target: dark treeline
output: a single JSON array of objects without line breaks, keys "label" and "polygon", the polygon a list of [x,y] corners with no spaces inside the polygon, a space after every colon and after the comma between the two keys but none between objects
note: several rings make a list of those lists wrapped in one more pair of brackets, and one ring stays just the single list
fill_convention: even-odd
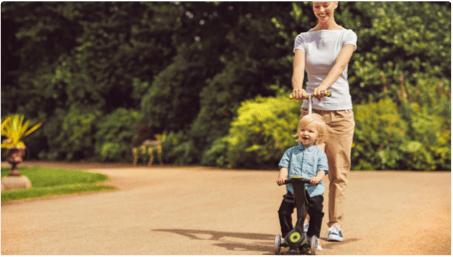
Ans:
[{"label": "dark treeline", "polygon": [[[231,123],[243,101],[260,96],[275,96],[281,88],[289,92],[291,85],[293,46],[295,35],[314,27],[315,21],[310,2],[35,2],[3,2],[2,7],[2,45],[1,110],[2,116],[19,112],[35,122],[43,122],[43,127],[24,140],[32,158],[69,161],[92,158],[103,161],[122,161],[137,133],[137,124],[142,122],[150,126],[152,134],[169,134],[175,148],[165,157],[167,162],[188,163],[200,163],[204,152],[210,149],[215,140],[227,135]],[[340,2],[336,15],[337,24],[357,32],[358,46],[349,66],[349,75],[354,104],[377,100],[383,97],[383,76],[388,92],[386,96],[397,102],[401,79],[423,92],[436,89],[440,82],[445,92],[450,90],[451,64],[451,8],[449,2]],[[421,88],[419,80],[427,82],[431,87]]]}]

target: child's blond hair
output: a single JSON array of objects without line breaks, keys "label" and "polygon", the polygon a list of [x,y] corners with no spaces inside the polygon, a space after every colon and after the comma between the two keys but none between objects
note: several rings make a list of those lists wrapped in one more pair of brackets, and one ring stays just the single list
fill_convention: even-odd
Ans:
[{"label": "child's blond hair", "polygon": [[313,114],[306,115],[299,121],[297,131],[295,135],[293,135],[297,138],[296,142],[301,142],[299,138],[299,134],[302,127],[304,127],[310,123],[315,122],[318,132],[321,137],[317,138],[315,142],[315,144],[319,145],[322,144],[327,141],[328,137],[327,126],[322,116],[316,113],[311,113]]}]

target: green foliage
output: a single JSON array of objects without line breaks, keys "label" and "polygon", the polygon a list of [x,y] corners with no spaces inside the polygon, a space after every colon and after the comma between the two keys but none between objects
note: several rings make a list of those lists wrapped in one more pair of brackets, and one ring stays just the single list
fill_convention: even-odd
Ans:
[{"label": "green foliage", "polygon": [[[169,132],[169,138],[164,141],[163,156],[165,163],[218,165],[225,166],[233,162],[233,157],[221,154],[231,146],[225,138],[242,102],[261,97],[276,96],[279,89],[291,90],[291,82],[294,38],[317,24],[310,2],[19,2],[4,2],[2,6],[2,58],[1,95],[2,117],[10,113],[21,113],[33,120],[43,121],[43,127],[26,138],[27,149],[33,158],[70,161],[90,158],[96,155],[102,161],[119,161],[134,131],[128,126],[139,119],[133,110],[140,110],[140,115],[155,133]],[[352,98],[355,105],[381,101],[394,101],[400,120],[407,125],[398,155],[408,162],[397,161],[391,152],[381,152],[382,157],[361,161],[375,167],[377,160],[385,160],[385,167],[413,168],[412,163],[419,169],[445,169],[449,154],[451,104],[448,96],[451,90],[451,6],[449,2],[340,2],[335,16],[338,24],[356,32],[358,36],[358,47],[351,60],[348,71]],[[430,134],[429,142],[421,139],[431,125],[438,130],[438,134]],[[249,149],[248,155],[256,154],[261,151]],[[243,165],[242,159],[234,164]],[[414,157],[416,151],[423,153]]]},{"label": "green foliage", "polygon": [[179,165],[186,164],[192,164],[196,163],[194,157],[194,148],[193,141],[188,138],[187,134],[181,131],[177,133],[173,132],[169,132],[166,136],[162,143],[162,158],[164,163],[174,163]]},{"label": "green foliage", "polygon": [[[193,3],[180,3],[190,10],[191,21],[187,21],[187,28],[193,28],[194,41],[181,44],[173,63],[155,78],[147,94],[143,97],[142,108],[149,123],[157,131],[183,131],[187,136],[187,141],[178,146],[186,151],[183,155],[190,163],[194,162],[199,163],[204,152],[209,149],[214,140],[227,134],[229,125],[241,101],[252,98],[258,94],[267,95],[273,95],[275,91],[269,87],[275,80],[276,74],[289,73],[284,53],[288,50],[274,47],[276,43],[281,45],[284,41],[276,35],[269,32],[277,30],[271,21],[271,17],[285,17],[283,10],[289,11],[291,6],[272,3],[268,5],[253,3],[245,4],[220,2],[216,4],[208,3],[192,8]],[[202,30],[199,24],[192,24],[198,19],[203,21]],[[253,41],[259,41],[258,45],[249,43]]]},{"label": "green foliage", "polygon": [[[221,2],[198,5],[194,8],[192,3],[180,3],[190,11],[190,19],[187,23],[187,29],[193,29],[192,35],[196,35],[193,41],[183,40],[173,64],[157,76],[147,94],[143,97],[142,108],[148,121],[156,131],[182,131],[187,135],[188,141],[179,146],[187,151],[183,154],[191,162],[201,163],[203,153],[207,150],[216,139],[227,134],[229,125],[241,101],[252,98],[259,94],[266,96],[275,94],[275,90],[269,88],[281,74],[289,74],[288,64],[285,55],[288,49],[276,48],[275,44],[283,44],[284,40],[276,34],[277,30],[271,21],[272,17],[286,18],[285,12],[290,11],[290,5],[252,3],[246,4]],[[203,21],[202,26],[193,21]]]},{"label": "green foliage", "polygon": [[[353,169],[364,170],[381,170],[385,169],[396,170],[451,170],[451,99],[438,79],[423,76],[414,87],[404,81],[404,77],[400,77],[401,85],[397,95],[398,99],[397,103],[392,102],[388,92],[384,93],[388,98],[375,103],[364,104],[355,106],[355,112],[356,126],[352,159],[353,163]],[[394,123],[392,128],[385,126],[389,116]],[[398,136],[397,130],[392,133],[387,131],[396,129],[400,131]],[[450,84],[446,84],[448,89]]]},{"label": "green foliage", "polygon": [[[188,128],[199,110],[199,94],[206,78],[212,75],[204,65],[207,61],[205,56],[210,55],[199,53],[194,53],[187,48],[181,46],[180,50],[182,54],[175,57],[174,63],[170,65],[156,77],[146,93],[142,99],[142,109],[145,115],[145,121],[156,131],[161,131],[165,130],[176,131]],[[184,53],[194,54],[196,56],[184,56]]]},{"label": "green foliage", "polygon": [[[234,168],[243,167],[247,168],[256,167],[272,167],[276,165],[286,149],[297,144],[296,140],[293,136],[297,130],[297,125],[299,117],[300,102],[288,100],[288,94],[282,94],[277,97],[269,97],[265,98],[261,97],[243,102],[241,106],[238,110],[238,116],[232,123],[228,135],[222,139],[216,141],[212,148],[208,151],[204,159],[207,164],[223,166]],[[216,159],[216,163],[212,162]]]},{"label": "green foliage", "polygon": [[224,137],[215,140],[212,145],[211,148],[204,152],[202,157],[201,164],[205,166],[207,166],[228,167],[228,162],[227,158],[228,148],[229,145],[227,139]]},{"label": "green foliage", "polygon": [[399,115],[396,104],[389,100],[382,100],[377,103],[372,103],[357,105],[354,107],[356,127],[355,128],[354,143],[352,151],[352,169],[365,170],[378,170],[393,169],[397,168],[402,156],[399,150],[400,146],[404,143],[408,125]]},{"label": "green foliage", "polygon": [[95,152],[99,157],[100,161],[112,161],[119,162],[124,160],[125,153],[132,150],[131,149],[130,145],[137,133],[137,125],[143,118],[143,114],[135,110],[128,110],[123,108],[119,108],[112,113],[100,119],[100,120],[97,124],[95,139]]},{"label": "green foliage", "polygon": [[[2,70],[2,117],[7,113],[16,112],[32,117],[39,117],[46,125],[46,133],[35,133],[32,138],[40,143],[31,144],[31,153],[36,157],[55,160],[59,159],[74,160],[91,157],[97,144],[93,141],[94,133],[90,137],[83,131],[62,132],[64,122],[68,122],[66,115],[72,116],[76,109],[83,105],[82,112],[86,109],[96,117],[112,114],[117,108],[138,109],[148,81],[170,64],[177,49],[170,43],[181,22],[173,18],[183,11],[174,3],[122,3],[118,2],[90,3],[63,2],[47,3],[6,3],[2,5],[2,22],[10,26],[2,48],[6,55],[2,55],[2,62],[9,63],[6,70]],[[91,143],[74,143],[77,150],[66,148],[58,148],[67,140],[71,141],[69,134],[78,135]],[[96,119],[89,118],[92,122],[91,127],[99,127]],[[115,158],[110,150],[108,154],[110,159]],[[118,146],[112,145],[103,149],[111,149]],[[88,145],[91,149],[81,149]]]},{"label": "green foliage", "polygon": [[[349,66],[351,87],[351,93],[356,103],[361,99],[367,99],[371,96],[375,96],[382,92],[381,75],[385,74],[388,85],[395,84],[399,81],[399,76],[404,75],[409,83],[415,85],[420,78],[425,75],[432,77],[449,79],[451,75],[451,10],[450,3],[406,2],[358,2],[348,8],[352,12],[362,12],[366,19],[355,17],[355,23],[349,23],[349,28],[354,30],[358,37],[358,47]],[[388,89],[396,93],[392,87]]]},{"label": "green foliage", "polygon": [[[420,79],[415,87],[412,87],[402,79],[402,85],[399,96],[399,111],[403,119],[407,120],[409,125],[408,135],[411,141],[401,147],[401,151],[405,153],[403,157],[403,167],[412,167],[417,170],[451,170],[451,101],[449,93],[444,91],[450,88],[450,82],[425,76]],[[447,82],[445,85],[441,81]]]},{"label": "green foliage", "polygon": [[[221,73],[215,76],[203,90],[201,93],[201,109],[191,127],[189,134],[196,144],[195,150],[198,156],[202,155],[201,153],[210,148],[212,143],[217,139],[222,137],[227,134],[232,120],[239,106],[241,101],[251,97],[253,88],[247,86],[254,82],[247,80],[251,78],[246,78],[247,64],[243,62],[237,64],[229,63]],[[237,80],[242,76],[246,77],[242,80]],[[232,88],[231,85],[237,85]]]},{"label": "green foliage", "polygon": [[95,124],[101,116],[101,112],[85,107],[76,107],[74,106],[70,108],[69,112],[59,109],[55,110],[55,114],[45,126],[43,126],[44,134],[47,139],[49,148],[48,152],[43,149],[39,154],[40,158],[44,159],[55,160],[64,159],[67,161],[77,160],[84,156],[93,156],[94,152],[94,147],[96,127]]}]

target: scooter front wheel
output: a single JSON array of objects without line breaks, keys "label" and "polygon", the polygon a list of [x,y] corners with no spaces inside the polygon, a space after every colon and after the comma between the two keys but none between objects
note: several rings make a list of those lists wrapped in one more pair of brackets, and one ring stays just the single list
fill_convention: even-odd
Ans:
[{"label": "scooter front wheel", "polygon": [[276,255],[280,255],[281,247],[281,237],[280,235],[276,235],[274,242],[274,251]]}]

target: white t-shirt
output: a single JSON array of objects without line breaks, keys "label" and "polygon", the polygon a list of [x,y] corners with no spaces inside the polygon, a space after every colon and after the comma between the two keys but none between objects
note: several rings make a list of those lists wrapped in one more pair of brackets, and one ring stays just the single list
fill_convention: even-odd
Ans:
[{"label": "white t-shirt", "polygon": [[[343,46],[347,44],[353,44],[357,49],[357,37],[356,33],[349,29],[342,28],[341,30],[328,30],[310,31],[299,34],[296,38],[294,49],[304,50],[306,55],[305,60],[305,67],[308,77],[306,92],[311,94],[314,90],[327,76],[334,64]],[[352,109],[352,101],[349,89],[348,76],[347,74],[348,66],[346,67],[338,79],[329,89],[332,93],[332,97],[324,97],[319,101],[313,98],[313,109],[324,110],[347,110]],[[303,101],[302,108],[308,109],[308,101]]]}]

